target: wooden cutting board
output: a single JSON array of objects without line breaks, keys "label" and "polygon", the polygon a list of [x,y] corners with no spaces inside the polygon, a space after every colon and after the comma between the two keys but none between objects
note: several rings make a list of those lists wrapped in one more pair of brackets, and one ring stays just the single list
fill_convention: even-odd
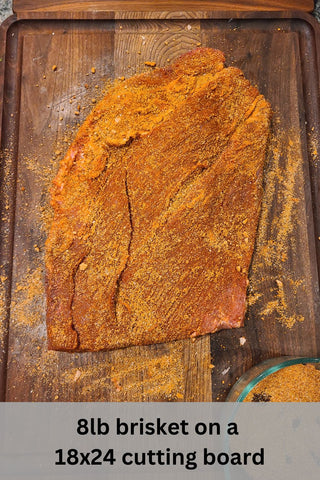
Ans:
[{"label": "wooden cutting board", "polygon": [[[0,345],[1,399],[10,401],[223,401],[237,378],[251,366],[267,358],[282,355],[320,356],[319,277],[319,131],[319,29],[315,21],[307,14],[239,12],[215,12],[206,10],[182,12],[160,11],[142,13],[127,11],[82,13],[80,18],[71,20],[72,15],[57,14],[49,18],[11,18],[2,28],[1,68],[3,101],[0,110],[2,118],[1,145],[1,240]],[[145,61],[154,61],[159,66],[167,65],[174,58],[199,45],[218,48],[225,52],[228,65],[238,66],[270,101],[274,112],[265,181],[263,206],[255,251],[251,268],[247,316],[244,328],[225,331],[195,339],[144,347],[136,347],[110,352],[75,354],[47,351],[45,323],[44,270],[44,244],[50,222],[49,193],[50,183],[67,148],[79,125],[113,79],[146,70]]]},{"label": "wooden cutting board", "polygon": [[13,10],[19,16],[40,13],[41,16],[54,12],[60,14],[94,11],[92,12],[115,11],[166,11],[213,10],[228,11],[226,10],[247,11],[275,11],[294,10],[310,12],[314,9],[314,4],[313,0],[239,0],[235,1],[207,0],[161,0],[154,2],[147,0],[105,0],[85,1],[70,0],[67,2],[64,0],[38,0],[13,0]]}]

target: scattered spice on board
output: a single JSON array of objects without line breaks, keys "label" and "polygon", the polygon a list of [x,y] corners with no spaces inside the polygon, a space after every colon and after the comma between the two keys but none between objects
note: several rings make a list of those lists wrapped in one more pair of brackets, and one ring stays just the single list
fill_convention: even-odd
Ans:
[{"label": "scattered spice on board", "polygon": [[244,402],[264,402],[268,401],[273,402],[320,402],[320,371],[314,364],[298,364],[283,368],[271,374],[257,384],[245,398]]},{"label": "scattered spice on board", "polygon": [[[4,347],[5,337],[7,333],[6,322],[6,317],[7,313],[5,297],[5,287],[6,277],[2,276],[1,275],[0,282],[0,335],[0,352],[4,351]],[[0,365],[2,361],[2,356],[0,354]],[[1,268],[0,266],[0,270],[1,272]]]},{"label": "scattered spice on board", "polygon": [[38,267],[32,271],[28,269],[24,274],[24,278],[15,284],[11,304],[11,317],[16,326],[22,327],[22,326],[31,328],[43,325],[43,313],[45,308],[44,283],[44,272],[42,267]]},{"label": "scattered spice on board", "polygon": [[310,133],[308,134],[309,136],[309,149],[311,156],[312,162],[315,164],[313,165],[317,165],[318,161],[319,153],[318,149],[319,141],[316,134],[314,130],[314,128],[312,128]]},{"label": "scattered spice on board", "polygon": [[[307,231],[303,224],[307,223],[304,206],[306,201],[304,187],[304,175],[301,148],[301,142],[299,132],[294,128],[284,132],[278,125],[279,118],[276,112],[274,118],[274,132],[270,140],[269,160],[265,173],[265,181],[264,194],[255,251],[251,268],[250,281],[248,292],[248,305],[254,308],[255,315],[268,322],[277,322],[282,327],[289,329],[304,321],[303,309],[301,307],[303,298],[312,290],[312,279],[301,273],[301,265],[303,261],[305,271],[310,271],[310,259],[306,256],[302,260],[295,255],[297,251],[309,251]],[[310,305],[314,301],[310,298]]]}]

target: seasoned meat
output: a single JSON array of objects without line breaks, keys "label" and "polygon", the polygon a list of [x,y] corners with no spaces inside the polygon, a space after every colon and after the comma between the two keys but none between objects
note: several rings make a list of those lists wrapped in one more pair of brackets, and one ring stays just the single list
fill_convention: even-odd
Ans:
[{"label": "seasoned meat", "polygon": [[131,345],[156,343],[200,335],[221,329],[241,326],[245,315],[248,272],[253,251],[261,201],[263,168],[270,121],[270,106],[237,68],[223,67],[224,55],[216,50],[201,48],[180,57],[172,66],[136,76],[115,85],[87,118],[61,164],[52,188],[51,198],[54,216],[46,247],[47,319],[49,349],[70,351],[114,349]]}]

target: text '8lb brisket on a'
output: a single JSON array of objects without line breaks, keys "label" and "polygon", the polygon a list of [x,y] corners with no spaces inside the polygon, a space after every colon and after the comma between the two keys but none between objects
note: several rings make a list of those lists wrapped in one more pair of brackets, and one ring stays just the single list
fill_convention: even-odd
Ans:
[{"label": "text '8lb brisket on a'", "polygon": [[197,336],[222,329],[242,326],[246,308],[246,294],[249,268],[254,246],[262,193],[262,179],[270,119],[270,106],[237,68],[224,68],[224,55],[218,50],[200,48],[181,56],[169,67],[134,76],[113,86],[83,124],[60,166],[51,191],[51,199],[54,217],[46,245],[46,276],[48,344],[50,349],[72,351],[91,351],[112,349],[135,345],[156,343]]}]

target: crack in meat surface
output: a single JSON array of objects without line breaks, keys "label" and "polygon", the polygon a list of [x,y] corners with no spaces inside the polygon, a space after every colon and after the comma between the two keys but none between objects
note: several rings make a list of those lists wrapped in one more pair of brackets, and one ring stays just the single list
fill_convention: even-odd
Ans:
[{"label": "crack in meat surface", "polygon": [[244,317],[248,270],[253,250],[262,194],[262,176],[270,117],[270,106],[237,68],[223,66],[224,55],[216,50],[201,48],[180,57],[171,67],[135,76],[114,86],[88,117],[62,162],[53,184],[51,199],[54,217],[46,245],[47,322],[49,348],[68,351],[113,349],[131,345],[163,342],[240,326]]},{"label": "crack in meat surface", "polygon": [[131,230],[128,245],[128,252],[126,262],[123,268],[120,273],[116,282],[116,289],[114,299],[114,309],[116,320],[117,318],[117,304],[119,291],[122,278],[123,275],[127,267],[130,256],[130,249],[133,236],[134,232],[133,229],[133,225],[132,214],[130,197],[128,187],[127,177],[127,173],[126,171],[125,180],[125,190],[127,198],[128,211],[128,215],[129,217]]}]

